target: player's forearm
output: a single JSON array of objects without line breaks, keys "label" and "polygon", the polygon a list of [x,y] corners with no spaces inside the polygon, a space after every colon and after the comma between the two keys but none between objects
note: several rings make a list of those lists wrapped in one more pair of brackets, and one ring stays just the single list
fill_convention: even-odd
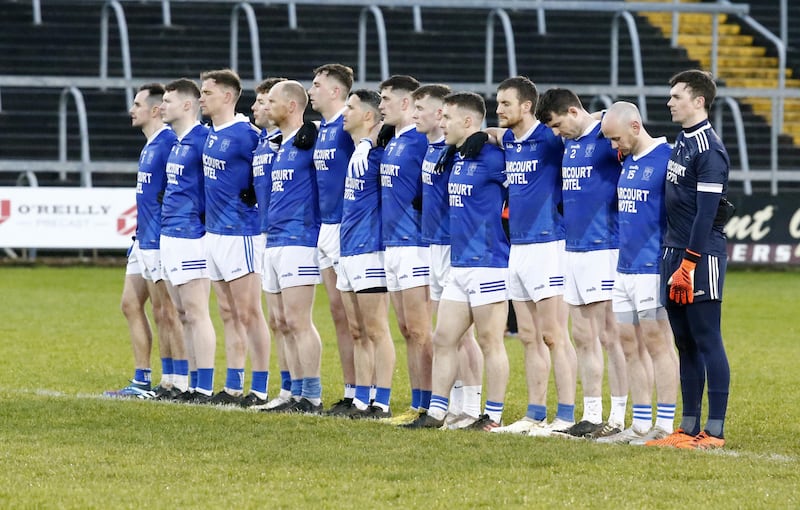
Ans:
[{"label": "player's forearm", "polygon": [[688,249],[698,253],[704,253],[707,241],[710,237],[719,203],[720,195],[716,193],[709,193],[701,192],[697,194],[696,203],[696,213],[691,232]]}]

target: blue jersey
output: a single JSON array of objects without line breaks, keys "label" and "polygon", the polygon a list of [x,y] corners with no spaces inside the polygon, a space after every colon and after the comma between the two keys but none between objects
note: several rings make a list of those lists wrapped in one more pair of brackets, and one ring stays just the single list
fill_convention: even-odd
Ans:
[{"label": "blue jersey", "polygon": [[223,125],[211,127],[203,152],[206,199],[206,230],[211,233],[222,235],[255,235],[260,234],[258,212],[255,206],[249,206],[242,202],[240,197],[242,190],[248,189],[251,183],[253,153],[258,143],[258,131],[245,119],[237,117],[234,121]]},{"label": "blue jersey", "polygon": [[316,177],[319,193],[321,221],[325,224],[336,224],[341,222],[343,205],[342,200],[345,183],[345,178],[350,158],[354,150],[353,138],[344,130],[342,112],[340,112],[330,120],[323,120],[319,129],[313,155],[316,172]]},{"label": "blue jersey", "polygon": [[427,243],[442,245],[450,245],[449,208],[447,186],[452,163],[441,174],[435,171],[436,164],[447,147],[443,139],[429,144],[422,165],[421,179],[422,183],[422,222],[421,226],[422,240]]},{"label": "blue jersey", "polygon": [[644,153],[638,156],[628,155],[623,163],[617,189],[618,203],[619,247],[618,272],[629,274],[658,274],[663,235],[666,228],[666,219],[664,203],[664,182],[667,165],[672,149],[662,137]]},{"label": "blue jersey", "polygon": [[202,153],[208,134],[208,127],[198,123],[174,143],[166,165],[167,183],[162,205],[162,224],[161,231],[163,235],[179,238],[196,239],[201,237],[206,233],[202,217],[205,211],[205,198]]},{"label": "blue jersey", "polygon": [[384,250],[382,239],[381,222],[381,210],[380,164],[383,156],[384,149],[380,147],[373,147],[370,138],[364,138],[356,147],[348,166],[343,199],[343,210],[340,231],[340,256],[350,256]]},{"label": "blue jersey", "polygon": [[294,246],[316,247],[321,223],[320,218],[317,184],[313,158],[313,149],[304,150],[293,146],[296,131],[284,139],[274,159],[271,174],[272,185],[268,213],[267,247]]},{"label": "blue jersey", "polygon": [[413,208],[412,203],[422,197],[421,172],[422,162],[427,150],[428,142],[425,135],[417,132],[413,125],[403,129],[390,140],[384,152],[381,169],[383,237],[385,246],[427,246],[421,236],[421,212]]},{"label": "blue jersey", "polygon": [[621,169],[617,151],[613,149],[609,140],[604,138],[600,130],[600,122],[596,121],[588,131],[575,140],[565,140],[562,164],[562,194],[567,251],[580,252],[610,249],[616,249],[618,245],[617,206],[616,189]]},{"label": "blue jersey", "polygon": [[507,198],[505,167],[503,153],[498,147],[486,144],[476,159],[463,159],[460,154],[456,153],[448,184],[451,234],[451,266],[456,267],[508,267],[509,243],[503,228],[501,215],[504,203]]},{"label": "blue jersey", "polygon": [[271,171],[273,162],[276,152],[271,148],[270,139],[280,134],[279,130],[269,133],[265,130],[262,130],[253,158],[253,185],[255,192],[259,217],[259,228],[260,232],[266,232],[268,227],[268,210],[272,185],[271,178]]},{"label": "blue jersey", "polygon": [[701,123],[683,131],[677,137],[668,166],[665,195],[667,220],[667,229],[664,242],[665,246],[680,249],[688,248],[698,253],[708,254],[722,257],[726,255],[726,237],[723,230],[725,225],[714,225],[714,219],[721,198],[726,196],[730,163],[726,149],[708,121],[706,120]]},{"label": "blue jersey", "polygon": [[507,129],[501,142],[505,155],[505,165],[509,186],[508,190],[509,224],[510,239],[512,244],[525,244],[549,242],[564,239],[565,235],[562,214],[557,211],[562,199],[561,167],[564,144],[561,138],[556,136],[551,129],[537,121],[530,131],[518,140],[511,129]]},{"label": "blue jersey", "polygon": [[150,137],[140,153],[136,192],[137,216],[136,238],[141,249],[159,249],[160,245],[161,223],[161,204],[158,199],[158,195],[164,191],[167,183],[166,170],[166,164],[173,145],[177,138],[172,130],[165,126]]}]

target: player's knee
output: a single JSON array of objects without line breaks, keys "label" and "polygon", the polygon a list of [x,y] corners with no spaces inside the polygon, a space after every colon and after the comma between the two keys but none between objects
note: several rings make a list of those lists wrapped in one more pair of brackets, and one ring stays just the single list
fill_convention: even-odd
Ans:
[{"label": "player's knee", "polygon": [[561,343],[565,341],[565,337],[564,333],[558,325],[552,324],[545,324],[542,330],[542,340],[550,351],[556,348]]},{"label": "player's knee", "polygon": [[348,331],[353,341],[354,345],[362,346],[365,345],[369,338],[361,328],[358,324],[354,324],[348,321]]},{"label": "player's knee", "polygon": [[133,300],[123,298],[120,304],[120,309],[123,314],[126,318],[131,318],[139,315],[143,313],[143,310],[139,303]]},{"label": "player's knee", "polygon": [[408,334],[406,338],[409,342],[414,344],[418,346],[423,346],[427,345],[431,343],[431,334],[429,328],[422,326],[413,326],[408,328]]},{"label": "player's knee", "polygon": [[287,333],[294,334],[301,333],[311,328],[311,320],[309,315],[297,313],[285,314],[285,321]]}]

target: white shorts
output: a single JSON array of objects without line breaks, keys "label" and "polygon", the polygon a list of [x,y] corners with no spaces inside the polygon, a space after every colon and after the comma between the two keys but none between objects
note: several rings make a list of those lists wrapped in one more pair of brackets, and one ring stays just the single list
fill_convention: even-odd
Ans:
[{"label": "white shorts", "polygon": [[156,249],[144,250],[140,249],[138,241],[134,241],[128,260],[126,268],[126,275],[141,275],[145,280],[157,282],[163,279],[161,264],[160,250]]},{"label": "white shorts", "polygon": [[566,252],[565,279],[564,301],[571,305],[582,305],[611,300],[619,253],[616,249],[582,252]]},{"label": "white shorts", "polygon": [[466,302],[473,308],[479,306],[508,300],[507,288],[508,278],[508,268],[462,267],[452,267],[447,284],[444,289],[441,298],[443,300]]},{"label": "white shorts", "polygon": [[432,300],[439,301],[441,298],[443,290],[446,285],[451,267],[451,245],[430,244],[430,257],[431,261],[430,270],[430,295]]},{"label": "white shorts", "polygon": [[410,246],[394,246],[385,248],[385,266],[388,291],[394,292],[429,285],[430,261],[430,247]]},{"label": "white shorts", "polygon": [[264,291],[274,294],[280,293],[283,289],[300,286],[311,285],[316,285],[322,282],[317,255],[317,248],[301,246],[266,247],[263,260],[262,287]]},{"label": "white shorts", "polygon": [[638,312],[663,307],[660,297],[660,284],[661,278],[659,274],[629,274],[617,273],[612,294],[612,307],[614,312]]},{"label": "white shorts", "polygon": [[381,287],[386,288],[386,278],[384,266],[384,251],[340,257],[339,266],[337,282],[337,289],[343,292],[359,292],[368,289],[377,288]]},{"label": "white shorts", "polygon": [[251,273],[261,273],[263,260],[258,255],[265,245],[265,238],[263,234],[251,236],[220,235],[208,232],[205,237],[208,272],[211,280],[216,281],[223,280],[227,282],[231,281]]},{"label": "white shorts", "polygon": [[322,223],[320,229],[318,240],[318,258],[320,271],[321,270],[331,267],[338,273],[338,266],[340,258],[340,224],[328,224]]},{"label": "white shorts", "polygon": [[550,242],[515,245],[511,244],[509,259],[509,297],[515,301],[532,301],[536,302],[564,293],[565,269],[565,240],[559,240]]},{"label": "white shorts", "polygon": [[160,239],[163,278],[168,281],[174,286],[179,286],[192,280],[209,278],[207,265],[205,241],[204,237],[193,239],[178,238],[162,235]]}]

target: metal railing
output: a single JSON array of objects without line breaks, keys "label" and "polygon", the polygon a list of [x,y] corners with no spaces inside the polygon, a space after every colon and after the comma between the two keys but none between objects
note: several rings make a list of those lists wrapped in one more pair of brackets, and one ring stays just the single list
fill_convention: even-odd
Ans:
[{"label": "metal railing", "polygon": [[[92,178],[91,173],[88,169],[88,164],[91,160],[89,146],[89,135],[88,128],[87,113],[83,96],[80,90],[77,87],[71,86],[63,89],[60,94],[58,115],[59,119],[59,165],[67,162],[67,104],[69,97],[73,98],[75,104],[78,121],[79,133],[81,144],[80,151],[82,167],[80,172],[81,178],[81,186],[86,187],[91,187],[92,183]],[[62,167],[60,174],[60,180],[65,181],[67,177],[66,172]]]},{"label": "metal railing", "polygon": [[740,108],[737,102],[731,97],[722,97],[716,102],[715,109],[715,120],[714,125],[718,135],[723,139],[723,132],[724,128],[722,114],[722,105],[727,105],[731,112],[734,123],[736,138],[740,161],[741,171],[744,175],[743,182],[744,191],[746,195],[752,195],[752,180],[750,176],[749,154],[747,148],[745,132]]},{"label": "metal railing", "polygon": [[252,7],[249,3],[241,2],[233,7],[230,18],[230,68],[238,72],[238,28],[239,23],[238,16],[240,12],[244,12],[248,25],[251,48],[252,64],[254,79],[257,83],[262,80],[262,64],[258,24],[256,16]]},{"label": "metal railing", "polygon": [[[611,33],[611,46],[610,85],[615,88],[619,82],[619,20],[623,18],[626,24],[631,42],[631,48],[633,60],[634,74],[635,84],[640,87],[644,87],[644,77],[640,43],[637,26],[634,18],[630,12],[624,11],[615,14],[612,20]],[[639,94],[639,108],[643,121],[647,122],[648,118],[646,100],[644,94]]]},{"label": "metal railing", "polygon": [[377,6],[370,6],[362,9],[359,16],[358,28],[358,65],[357,74],[360,82],[366,82],[366,53],[367,17],[371,14],[375,22],[379,48],[379,60],[380,64],[381,80],[385,80],[389,78],[388,47],[385,24],[382,12]]},{"label": "metal railing", "polygon": [[[769,97],[773,105],[770,177],[773,193],[777,193],[778,179],[795,180],[791,171],[777,171],[778,139],[782,124],[782,104],[785,99],[799,97],[797,91],[785,89],[785,57],[787,33],[782,24],[780,40],[749,16],[749,6],[721,0],[715,3],[682,4],[675,0],[657,3],[605,1],[495,0],[487,17],[486,67],[484,83],[451,84],[457,88],[479,91],[488,96],[494,93],[493,73],[494,55],[494,18],[500,18],[506,39],[509,74],[516,74],[516,58],[513,29],[505,9],[536,11],[539,34],[546,33],[546,12],[578,10],[615,13],[612,32],[612,76],[609,86],[570,86],[580,94],[604,94],[610,97],[637,96],[642,113],[646,120],[646,97],[663,94],[661,87],[645,87],[642,74],[640,48],[637,60],[638,36],[630,12],[671,12],[677,21],[672,25],[675,31],[679,22],[678,14],[685,12],[712,14],[714,26],[712,37],[712,67],[716,68],[719,13],[736,15],[775,44],[779,57],[779,90],[732,88],[720,87],[719,98]],[[35,82],[37,86],[75,86],[125,89],[127,99],[131,102],[135,84],[132,78],[126,21],[120,0],[107,0],[103,5],[101,24],[101,66],[99,78],[23,77],[0,77],[0,87],[11,86],[20,81]],[[389,76],[388,48],[385,24],[380,7],[409,7],[407,2],[400,0],[269,0],[269,4],[285,4],[289,10],[289,25],[296,29],[296,5],[328,5],[363,6],[359,18],[358,85],[366,87],[366,17],[372,15],[376,24],[381,74],[381,80]],[[255,82],[260,81],[260,56],[260,46],[257,42],[258,30],[250,3],[231,0],[153,0],[161,3],[164,25],[171,25],[171,3],[235,3],[231,18],[231,26],[238,25],[238,13],[244,10],[249,22],[253,50]],[[635,87],[618,85],[619,18],[625,18],[634,52]],[[123,79],[108,78],[108,19],[112,10],[115,14],[120,36],[123,71]],[[415,32],[423,30],[422,7],[454,7],[449,0],[420,0],[411,5]],[[231,29],[232,67],[238,66],[238,32]],[[460,0],[458,8],[487,9],[486,1],[481,0]],[[747,186],[753,180],[764,180],[764,172],[752,172],[742,169]],[[34,23],[41,23],[41,8],[39,0],[32,0]],[[731,107],[734,123],[739,123],[738,108]],[[786,0],[781,0],[781,13],[786,11]],[[243,80],[243,85],[249,86],[248,80]],[[718,122],[717,129],[724,128]],[[73,168],[69,162],[65,168]]]},{"label": "metal railing", "polygon": [[[762,25],[748,15],[744,14],[738,14],[741,20],[769,41],[775,46],[778,57],[778,90],[785,90],[786,86],[786,70],[787,62],[785,42],[773,34]],[[772,101],[771,116],[771,138],[776,143],[772,143],[770,149],[770,157],[773,167],[777,169],[778,161],[778,151],[777,140],[782,130],[784,113],[784,97],[777,97]],[[777,173],[774,174],[771,184],[771,191],[774,196],[778,193]],[[731,4],[726,0],[721,0],[726,4]]]},{"label": "metal railing", "polygon": [[517,76],[517,63],[515,43],[513,28],[509,17],[507,13],[504,9],[492,9],[488,14],[486,23],[485,66],[485,84],[487,88],[493,83],[494,59],[494,24],[495,18],[499,19],[503,28],[505,39],[508,71],[510,76]]},{"label": "metal railing", "polygon": [[[132,80],[132,70],[129,41],[127,23],[123,8],[118,0],[107,0],[102,7],[101,14],[100,64],[99,78],[104,79],[108,77],[109,29],[109,9],[113,10],[116,20],[118,28],[120,41],[120,47],[123,69],[123,75],[126,80]],[[129,105],[133,103],[133,87],[125,89],[127,101]]]}]

